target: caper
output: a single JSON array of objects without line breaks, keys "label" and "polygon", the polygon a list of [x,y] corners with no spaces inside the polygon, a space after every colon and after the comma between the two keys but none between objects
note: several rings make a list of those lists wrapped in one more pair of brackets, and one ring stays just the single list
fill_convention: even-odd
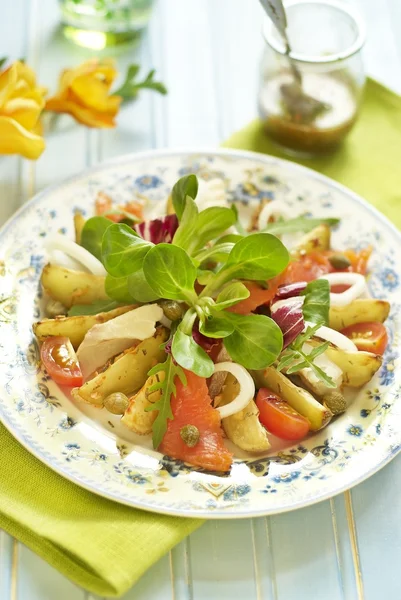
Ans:
[{"label": "caper", "polygon": [[179,320],[183,316],[184,312],[183,308],[181,304],[173,300],[163,300],[159,302],[165,316],[170,320],[173,321]]},{"label": "caper", "polygon": [[351,262],[349,260],[345,255],[339,254],[335,254],[331,256],[328,259],[330,263],[335,269],[342,270],[343,270],[351,266]]},{"label": "caper", "polygon": [[180,435],[185,444],[189,447],[195,447],[198,442],[200,437],[200,433],[197,427],[193,425],[186,425],[180,429]]},{"label": "caper", "polygon": [[126,395],[120,392],[116,392],[111,394],[104,399],[104,405],[107,410],[113,414],[120,415],[124,414],[128,407],[129,401]]},{"label": "caper", "polygon": [[323,396],[323,404],[335,415],[341,414],[346,411],[347,405],[346,401],[342,393],[338,391],[333,391],[328,393]]},{"label": "caper", "polygon": [[50,299],[47,304],[46,307],[46,313],[48,317],[52,318],[60,315],[64,315],[68,312],[67,311],[66,307],[60,302],[56,300],[52,299]]}]

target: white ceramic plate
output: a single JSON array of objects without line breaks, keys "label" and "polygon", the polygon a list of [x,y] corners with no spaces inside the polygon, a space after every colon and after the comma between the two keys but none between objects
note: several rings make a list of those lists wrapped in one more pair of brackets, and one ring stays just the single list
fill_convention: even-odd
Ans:
[{"label": "white ceramic plate", "polygon": [[[0,418],[13,435],[31,452],[50,467],[75,483],[110,499],[147,510],[179,515],[212,518],[250,517],[281,512],[308,505],[332,496],[363,480],[387,463],[401,448],[401,372],[397,365],[400,348],[400,277],[401,251],[400,234],[385,218],[350,191],[313,171],[271,157],[239,151],[220,150],[209,152],[152,152],[123,157],[90,170],[42,192],[14,216],[0,232],[0,298]],[[42,306],[39,278],[46,259],[43,247],[44,238],[51,232],[59,231],[73,237],[72,216],[76,208],[84,209],[90,217],[97,192],[104,191],[119,203],[131,199],[139,192],[153,204],[165,200],[172,184],[182,175],[191,171],[206,181],[216,177],[223,181],[229,196],[245,214],[263,198],[282,198],[294,215],[337,216],[343,218],[333,237],[333,246],[360,248],[372,243],[375,249],[370,263],[369,290],[373,297],[390,299],[392,307],[388,325],[390,341],[381,370],[367,386],[359,391],[350,409],[325,429],[299,444],[277,444],[267,457],[247,458],[236,461],[229,476],[206,473],[137,445],[140,440],[120,425],[118,418],[87,406],[76,405],[39,369],[38,348],[31,333],[31,324],[41,316]]]}]

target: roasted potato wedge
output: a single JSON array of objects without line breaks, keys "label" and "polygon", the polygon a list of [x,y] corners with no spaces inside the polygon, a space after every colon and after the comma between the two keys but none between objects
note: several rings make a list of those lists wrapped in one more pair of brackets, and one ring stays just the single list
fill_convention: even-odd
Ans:
[{"label": "roasted potato wedge", "polygon": [[297,411],[304,416],[310,421],[310,429],[316,431],[328,424],[332,416],[332,412],[322,405],[307,391],[297,386],[284,375],[272,367],[269,367],[263,370],[251,372],[257,386],[260,387],[266,387],[270,389],[284,400]]},{"label": "roasted potato wedge", "polygon": [[150,393],[148,391],[150,387],[159,381],[163,381],[165,375],[162,370],[161,372],[148,378],[142,388],[133,396],[129,400],[129,405],[121,420],[122,423],[135,433],[143,435],[150,434],[152,430],[152,426],[158,413],[158,410],[145,410],[160,399],[162,391],[158,390]]},{"label": "roasted potato wedge", "polygon": [[78,211],[74,213],[74,222],[75,238],[75,242],[80,245],[82,231],[86,221],[82,213]]},{"label": "roasted potato wedge", "polygon": [[72,392],[73,397],[77,400],[81,400],[101,408],[105,397],[114,392],[121,392],[129,396],[137,392],[143,385],[146,380],[148,371],[156,364],[163,361],[165,354],[164,350],[160,349],[160,345],[167,340],[168,334],[168,330],[163,327],[159,327],[154,336],[143,341],[133,348],[130,348],[117,358],[107,369],[88,381],[79,388],[75,388]]},{"label": "roasted potato wedge", "polygon": [[[265,428],[261,424],[258,418],[259,412],[253,398],[246,407],[241,411],[228,417],[222,419],[222,425],[227,437],[241,449],[252,453],[263,452],[269,449],[270,445]],[[221,394],[215,398],[215,406],[222,406],[231,402],[239,394],[239,385],[236,379],[230,374],[228,374]]]},{"label": "roasted potato wedge", "polygon": [[354,387],[359,387],[369,382],[380,367],[382,363],[382,356],[371,353],[362,351],[352,352],[347,352],[330,345],[326,352],[328,358],[334,362],[343,372],[343,381],[345,386]]},{"label": "roasted potato wedge", "polygon": [[94,275],[90,273],[71,270],[54,264],[47,264],[44,268],[42,273],[41,282],[45,292],[52,298],[59,301],[68,308],[75,304],[90,304],[95,301],[104,300],[108,299],[105,289],[105,277]]},{"label": "roasted potato wedge", "polygon": [[290,252],[292,258],[298,258],[303,254],[318,251],[328,250],[330,247],[331,233],[330,226],[323,224],[321,224],[303,236],[298,244]]},{"label": "roasted potato wedge", "polygon": [[372,322],[376,321],[383,322],[387,319],[390,310],[390,306],[389,302],[382,300],[377,300],[370,297],[365,299],[356,299],[346,306],[331,306],[329,313],[329,326],[333,329],[340,330],[351,325],[366,322]]},{"label": "roasted potato wedge", "polygon": [[86,334],[94,325],[106,322],[135,308],[135,305],[119,307],[113,310],[92,315],[72,316],[71,317],[59,316],[53,319],[45,319],[34,324],[33,331],[39,342],[43,342],[47,337],[54,336],[65,336],[69,338],[74,348],[77,349],[83,340]]}]

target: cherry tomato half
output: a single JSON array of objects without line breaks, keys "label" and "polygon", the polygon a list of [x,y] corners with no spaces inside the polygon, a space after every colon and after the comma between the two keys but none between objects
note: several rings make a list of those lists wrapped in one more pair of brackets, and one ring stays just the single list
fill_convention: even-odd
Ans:
[{"label": "cherry tomato half", "polygon": [[280,438],[290,440],[298,440],[303,438],[308,434],[310,427],[308,419],[301,415],[296,411],[286,402],[267,388],[261,388],[258,392],[256,399],[256,403],[259,410],[259,419],[266,429],[274,435]]},{"label": "cherry tomato half", "polygon": [[59,385],[71,386],[81,386],[83,383],[83,377],[76,354],[68,337],[49,337],[43,343],[41,349],[41,360],[49,376]]},{"label": "cherry tomato half", "polygon": [[388,340],[387,330],[383,324],[379,322],[366,322],[349,326],[340,331],[341,333],[353,341],[359,350],[370,352],[381,355],[383,354],[387,346]]}]

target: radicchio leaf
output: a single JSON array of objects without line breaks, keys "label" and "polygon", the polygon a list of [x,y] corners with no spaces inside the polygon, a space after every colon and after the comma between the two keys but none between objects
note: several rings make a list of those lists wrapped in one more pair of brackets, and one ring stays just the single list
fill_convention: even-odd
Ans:
[{"label": "radicchio leaf", "polygon": [[305,282],[297,282],[286,285],[283,285],[278,288],[275,298],[275,300],[281,299],[285,299],[293,297],[298,296],[302,293],[308,284]]},{"label": "radicchio leaf", "polygon": [[285,348],[294,341],[299,334],[304,330],[305,324],[303,316],[302,307],[304,299],[296,297],[283,300],[274,301],[271,306],[271,317],[277,324],[280,328],[283,334],[283,348]]},{"label": "radicchio leaf", "polygon": [[178,227],[178,220],[176,214],[168,215],[162,218],[157,218],[150,221],[146,221],[135,225],[135,230],[144,240],[149,241],[155,244],[164,243],[171,243],[174,235]]},{"label": "radicchio leaf", "polygon": [[220,345],[220,340],[215,338],[210,338],[202,334],[199,330],[199,325],[197,321],[193,328],[192,336],[196,343],[203,348],[208,355],[215,347]]}]

